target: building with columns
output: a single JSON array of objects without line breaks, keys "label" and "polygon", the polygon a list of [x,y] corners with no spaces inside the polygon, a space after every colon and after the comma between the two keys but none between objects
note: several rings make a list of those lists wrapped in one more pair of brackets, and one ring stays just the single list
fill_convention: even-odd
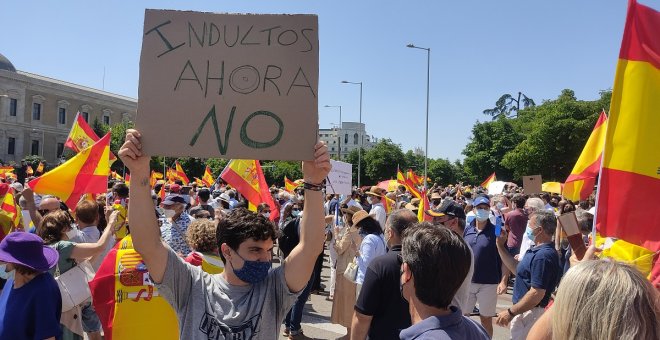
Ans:
[{"label": "building with columns", "polygon": [[64,144],[78,111],[91,126],[95,120],[106,125],[112,125],[124,120],[133,121],[136,115],[137,105],[136,99],[23,71],[18,71],[9,60],[0,53],[0,161],[6,164],[19,163],[27,155],[39,155],[50,164],[57,164],[64,150]]},{"label": "building with columns", "polygon": [[345,160],[351,151],[357,149],[360,144],[360,138],[363,138],[363,148],[366,150],[370,149],[375,144],[378,142],[376,138],[367,134],[366,131],[365,124],[356,122],[342,122],[341,127],[335,127],[328,129],[319,129],[319,140],[324,141],[328,146],[329,153],[331,158]]}]

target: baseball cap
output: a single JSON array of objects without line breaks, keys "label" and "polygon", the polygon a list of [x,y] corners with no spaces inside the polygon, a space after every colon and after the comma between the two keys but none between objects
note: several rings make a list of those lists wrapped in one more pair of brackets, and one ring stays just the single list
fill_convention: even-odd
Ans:
[{"label": "baseball cap", "polygon": [[462,207],[453,201],[446,201],[441,204],[441,206],[436,209],[430,210],[426,210],[427,214],[434,217],[449,216],[465,219],[466,217],[465,213]]},{"label": "baseball cap", "polygon": [[176,203],[186,204],[186,203],[185,199],[181,196],[177,194],[170,194],[165,197],[165,198],[161,203],[161,204],[166,205],[172,205]]},{"label": "baseball cap", "polygon": [[490,205],[490,201],[489,201],[488,197],[484,196],[480,196],[476,198],[475,198],[473,202],[473,206],[475,207],[481,204],[485,204]]}]

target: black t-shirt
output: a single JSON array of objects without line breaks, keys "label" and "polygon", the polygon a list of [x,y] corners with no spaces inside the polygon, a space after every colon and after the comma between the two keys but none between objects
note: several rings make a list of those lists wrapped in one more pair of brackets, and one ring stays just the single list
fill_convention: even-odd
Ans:
[{"label": "black t-shirt", "polygon": [[368,334],[369,339],[388,339],[399,340],[399,331],[411,326],[408,303],[401,296],[399,284],[400,280],[400,263],[397,256],[401,253],[401,245],[392,247],[388,253],[374,259],[368,266],[360,294],[356,302],[355,310],[363,314],[373,317]]}]

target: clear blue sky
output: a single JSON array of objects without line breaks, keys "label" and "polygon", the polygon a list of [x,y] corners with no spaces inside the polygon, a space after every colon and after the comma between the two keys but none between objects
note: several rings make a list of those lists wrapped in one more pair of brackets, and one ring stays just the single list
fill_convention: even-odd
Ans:
[{"label": "clear blue sky", "polygon": [[[141,35],[145,8],[172,9],[246,13],[311,13],[319,15],[320,49],[319,122],[322,128],[339,121],[337,109],[322,107],[326,105],[342,105],[344,121],[358,121],[359,87],[339,83],[344,80],[364,83],[363,117],[368,133],[380,138],[390,138],[406,150],[424,146],[424,134],[426,95],[426,51],[405,48],[408,43],[431,48],[431,76],[429,157],[459,159],[476,120],[487,120],[482,111],[493,106],[501,94],[522,91],[538,103],[557,97],[563,88],[573,89],[579,99],[590,100],[598,98],[599,91],[612,87],[627,5],[627,0],[483,1],[275,1],[205,1],[3,1],[0,14],[0,50],[18,69],[101,89],[104,66],[106,70],[105,90],[137,98]],[[643,0],[644,4],[660,10],[660,0]]]}]

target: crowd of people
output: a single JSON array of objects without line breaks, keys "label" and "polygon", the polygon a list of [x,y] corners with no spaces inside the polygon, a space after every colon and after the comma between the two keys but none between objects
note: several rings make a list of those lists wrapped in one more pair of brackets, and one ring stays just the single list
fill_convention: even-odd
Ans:
[{"label": "crowd of people", "polygon": [[[461,183],[447,186],[433,185],[421,198],[403,184],[391,193],[377,186],[355,189],[348,195],[324,195],[322,184],[331,169],[326,145],[315,144],[315,160],[303,162],[303,183],[292,192],[273,186],[270,190],[275,206],[262,203],[253,212],[240,192],[219,181],[209,188],[172,181],[151,186],[149,182],[149,157],[141,152],[141,133],[130,129],[119,155],[131,174],[131,185],[111,181],[107,194],[87,195],[74,207],[68,207],[56,197],[36,195],[29,186],[16,182],[0,183],[0,192],[12,186],[21,211],[23,229],[11,231],[0,243],[0,281],[5,285],[0,296],[0,339],[83,339],[102,339],[104,313],[97,313],[91,296],[70,309],[60,287],[65,273],[86,265],[97,271],[112,248],[128,234],[148,271],[150,283],[175,311],[180,339],[277,339],[281,334],[291,339],[306,339],[302,326],[303,308],[310,294],[324,292],[332,303],[331,322],[347,328],[345,339],[492,339],[495,326],[510,327],[511,339],[660,339],[660,296],[645,277],[631,265],[600,259],[589,237],[593,222],[594,199],[572,202],[550,192],[530,195],[515,185],[491,195],[485,189]],[[575,212],[586,245],[591,245],[583,259],[576,259],[557,220],[558,215]],[[512,305],[498,313],[497,296],[512,291]],[[330,279],[322,285],[321,274],[326,249],[329,255]]]}]

